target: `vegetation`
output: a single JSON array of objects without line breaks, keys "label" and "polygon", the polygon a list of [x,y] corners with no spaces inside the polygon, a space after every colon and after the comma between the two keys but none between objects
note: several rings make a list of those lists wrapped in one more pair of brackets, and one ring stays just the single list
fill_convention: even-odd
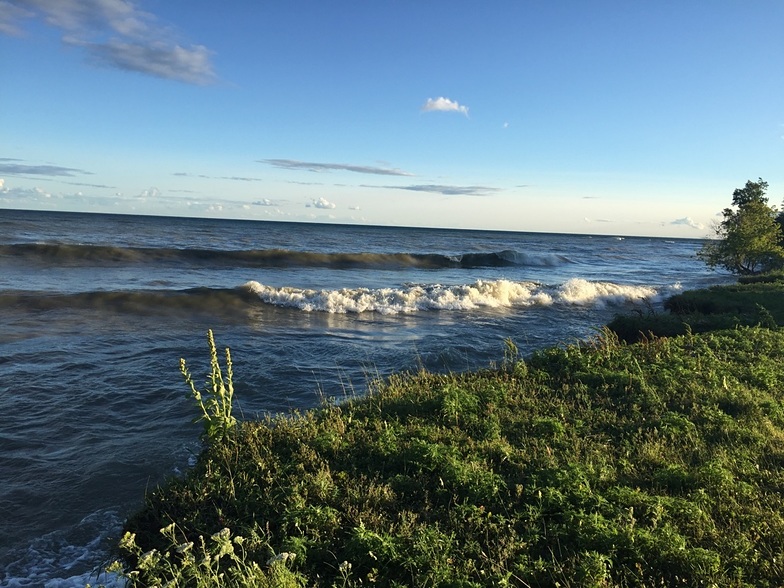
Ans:
[{"label": "vegetation", "polygon": [[420,372],[373,384],[367,395],[299,414],[231,425],[217,442],[207,443],[193,471],[148,495],[144,509],[129,519],[122,547],[129,585],[229,586],[592,586],[784,586],[784,331],[753,327],[624,344],[608,329],[586,344],[543,350],[522,362],[508,341],[503,364],[496,370],[444,375]]},{"label": "vegetation", "polygon": [[669,336],[682,335],[691,332],[698,333],[747,326],[759,325],[773,327],[784,325],[784,275],[772,273],[741,278],[737,284],[713,287],[708,289],[687,291],[669,298],[664,305],[666,312],[657,313],[653,311],[615,317],[608,326],[622,341],[633,342],[651,336]]},{"label": "vegetation", "polygon": [[236,418],[232,416],[232,404],[234,391],[233,382],[233,366],[229,348],[225,348],[226,376],[223,375],[223,369],[220,364],[212,330],[208,330],[207,338],[210,355],[210,372],[203,392],[198,390],[187,367],[185,359],[180,358],[180,370],[196,404],[199,414],[195,422],[204,421],[204,437],[208,442],[215,443],[220,441],[230,433],[236,424]]},{"label": "vegetation", "polygon": [[722,222],[717,225],[716,232],[717,240],[707,242],[698,255],[711,267],[722,267],[741,276],[769,271],[773,269],[781,268],[784,263],[784,249],[782,245],[782,226],[777,220],[777,209],[768,205],[765,193],[769,184],[760,178],[757,182],[747,181],[745,187],[736,189],[733,194],[732,204],[735,208],[724,208]]}]

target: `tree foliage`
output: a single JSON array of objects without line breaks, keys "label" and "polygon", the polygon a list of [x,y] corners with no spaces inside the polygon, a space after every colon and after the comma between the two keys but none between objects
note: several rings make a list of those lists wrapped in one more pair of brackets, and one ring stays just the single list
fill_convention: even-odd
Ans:
[{"label": "tree foliage", "polygon": [[784,263],[784,248],[781,244],[782,238],[782,228],[776,219],[777,209],[768,204],[768,200],[765,194],[768,184],[760,178],[757,182],[747,181],[745,187],[736,189],[733,194],[732,204],[734,208],[727,208],[722,212],[723,220],[715,227],[717,239],[705,244],[697,255],[711,267],[722,267],[736,274],[745,275],[758,273],[782,267]]},{"label": "tree foliage", "polygon": [[732,202],[733,206],[741,207],[754,202],[762,203],[767,205],[768,199],[765,195],[769,184],[760,178],[757,182],[747,181],[745,187],[734,189]]}]

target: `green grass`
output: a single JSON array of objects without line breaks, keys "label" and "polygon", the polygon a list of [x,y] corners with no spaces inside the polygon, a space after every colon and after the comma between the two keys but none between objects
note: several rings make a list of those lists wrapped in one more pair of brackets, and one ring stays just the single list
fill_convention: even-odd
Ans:
[{"label": "green grass", "polygon": [[405,373],[372,385],[367,395],[319,409],[232,426],[218,442],[207,443],[193,470],[148,495],[143,509],[127,520],[123,554],[131,586],[163,585],[302,586],[555,586],[622,587],[677,586],[784,586],[784,331],[754,327],[624,344],[609,330],[583,345],[546,349],[521,362],[511,341],[500,369],[460,374]]},{"label": "green grass", "polygon": [[615,317],[608,325],[621,339],[631,342],[643,339],[649,335],[668,336],[682,335],[690,332],[699,333],[745,326],[784,326],[784,282],[779,274],[765,274],[748,278],[736,284],[683,292],[668,299],[664,306],[666,312],[649,312]]}]

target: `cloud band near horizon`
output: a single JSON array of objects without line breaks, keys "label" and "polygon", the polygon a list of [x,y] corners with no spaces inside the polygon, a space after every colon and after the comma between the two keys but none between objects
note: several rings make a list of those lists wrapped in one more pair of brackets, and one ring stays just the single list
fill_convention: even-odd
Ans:
[{"label": "cloud band near horizon", "polygon": [[413,176],[414,174],[398,169],[372,166],[365,166],[349,164],[314,162],[286,159],[263,159],[258,162],[282,169],[303,170],[313,172],[338,171],[349,171],[355,173],[378,175],[401,176]]}]

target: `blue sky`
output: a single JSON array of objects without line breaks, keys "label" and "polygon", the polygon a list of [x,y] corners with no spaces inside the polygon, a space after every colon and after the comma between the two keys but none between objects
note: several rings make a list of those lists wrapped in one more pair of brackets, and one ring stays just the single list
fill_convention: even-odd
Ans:
[{"label": "blue sky", "polygon": [[784,4],[781,0],[693,1],[421,1],[371,2],[151,0],[0,0],[0,207],[256,219],[704,238],[736,188],[759,176],[769,182],[770,203],[780,205],[784,194]]}]

